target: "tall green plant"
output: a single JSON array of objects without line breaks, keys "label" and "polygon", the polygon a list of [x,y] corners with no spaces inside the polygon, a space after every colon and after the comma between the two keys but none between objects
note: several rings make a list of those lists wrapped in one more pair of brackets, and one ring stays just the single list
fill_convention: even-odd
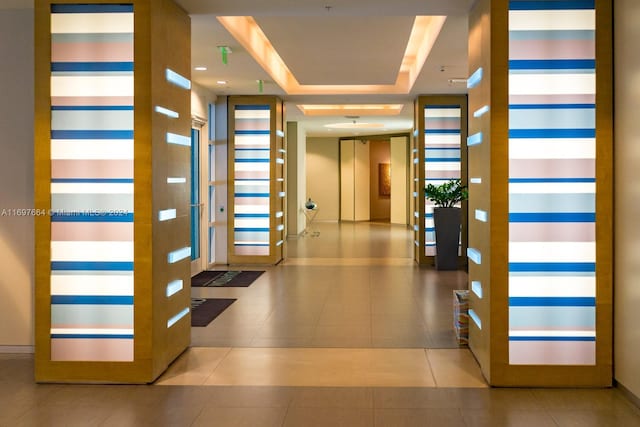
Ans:
[{"label": "tall green plant", "polygon": [[446,182],[438,186],[429,183],[425,188],[425,197],[436,204],[437,207],[453,207],[458,203],[468,198],[468,193],[467,186],[462,185],[460,178]]}]

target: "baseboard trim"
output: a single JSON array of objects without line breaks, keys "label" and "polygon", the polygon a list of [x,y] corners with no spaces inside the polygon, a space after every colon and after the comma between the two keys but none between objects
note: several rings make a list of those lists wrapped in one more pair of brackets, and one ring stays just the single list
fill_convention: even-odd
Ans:
[{"label": "baseboard trim", "polygon": [[622,384],[618,381],[614,381],[614,384],[630,402],[639,408],[640,408],[640,397],[637,396]]},{"label": "baseboard trim", "polygon": [[26,346],[28,345],[22,346],[6,346],[0,345],[0,353],[15,354],[33,354],[35,349],[34,350],[34,346]]}]

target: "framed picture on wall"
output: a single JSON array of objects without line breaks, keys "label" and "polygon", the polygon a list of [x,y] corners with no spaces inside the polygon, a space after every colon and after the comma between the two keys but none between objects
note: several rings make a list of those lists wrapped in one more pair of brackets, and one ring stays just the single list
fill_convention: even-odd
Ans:
[{"label": "framed picture on wall", "polygon": [[379,182],[378,187],[380,196],[385,196],[389,197],[391,194],[391,184],[390,163],[378,163],[378,174]]}]

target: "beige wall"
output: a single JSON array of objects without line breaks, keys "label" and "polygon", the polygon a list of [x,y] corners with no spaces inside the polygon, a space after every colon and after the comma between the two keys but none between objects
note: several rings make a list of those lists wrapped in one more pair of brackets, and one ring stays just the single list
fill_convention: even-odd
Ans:
[{"label": "beige wall", "polygon": [[306,200],[306,141],[304,133],[304,129],[299,122],[287,122],[286,126],[287,154],[287,228],[287,235],[291,236],[295,236],[301,233],[304,229],[306,225],[306,219],[302,209]]},{"label": "beige wall", "polygon": [[410,200],[408,192],[407,159],[408,142],[406,137],[394,137],[390,139],[391,157],[391,178],[392,182],[391,205],[390,222],[394,224],[408,224],[408,201]]},{"label": "beige wall", "polygon": [[[34,119],[33,86],[34,53],[33,24],[33,10],[0,10],[0,56],[3,60],[0,69],[0,92],[2,96],[0,103],[0,149],[3,154],[0,158],[0,216],[4,209],[29,209],[34,207],[33,124]],[[17,216],[6,210],[0,218],[0,262],[2,273],[0,277],[0,326],[0,352],[33,352],[34,235],[34,225],[33,216]]]},{"label": "beige wall", "polygon": [[340,213],[339,186],[340,188],[339,167],[339,146],[337,138],[328,138],[310,137],[306,139],[306,195],[317,202],[319,209],[316,220],[327,221],[338,221]]},{"label": "beige wall", "polygon": [[614,0],[615,79],[615,139],[614,143],[615,163],[615,221],[614,322],[615,327],[614,336],[614,376],[617,381],[640,398],[640,364],[638,356],[640,349],[640,287],[638,281],[640,274],[640,228],[637,223],[640,216],[640,177],[637,171],[640,160],[640,136],[638,132],[638,111],[640,111],[640,52],[637,47],[637,42],[640,38],[640,2],[636,0]]},{"label": "beige wall", "polygon": [[391,206],[391,196],[381,196],[379,192],[379,164],[390,164],[391,160],[390,145],[389,141],[370,141],[370,215],[372,220],[390,220]]}]

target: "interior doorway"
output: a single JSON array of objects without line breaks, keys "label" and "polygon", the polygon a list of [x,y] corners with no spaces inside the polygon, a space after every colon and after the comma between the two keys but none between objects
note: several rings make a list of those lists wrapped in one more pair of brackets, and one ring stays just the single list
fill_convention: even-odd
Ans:
[{"label": "interior doorway", "polygon": [[[376,135],[358,138],[339,138],[340,149],[338,165],[340,182],[339,221],[369,221],[410,226],[409,204],[410,196],[408,192],[410,175],[408,155],[409,135]],[[308,175],[308,182],[313,182],[314,177]]]}]

